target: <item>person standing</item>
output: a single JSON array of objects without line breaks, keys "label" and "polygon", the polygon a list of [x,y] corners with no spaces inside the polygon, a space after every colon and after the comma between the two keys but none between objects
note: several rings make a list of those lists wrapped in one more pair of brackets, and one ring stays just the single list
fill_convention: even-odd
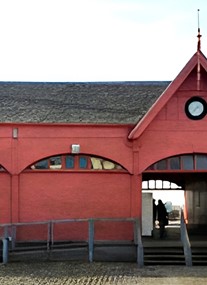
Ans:
[{"label": "person standing", "polygon": [[160,234],[160,238],[163,238],[165,234],[165,225],[168,223],[166,223],[168,215],[164,204],[161,199],[158,200],[157,211],[157,217],[159,222]]},{"label": "person standing", "polygon": [[153,200],[153,228],[157,227],[156,226],[157,212],[157,206],[155,202],[157,201],[154,199]]}]

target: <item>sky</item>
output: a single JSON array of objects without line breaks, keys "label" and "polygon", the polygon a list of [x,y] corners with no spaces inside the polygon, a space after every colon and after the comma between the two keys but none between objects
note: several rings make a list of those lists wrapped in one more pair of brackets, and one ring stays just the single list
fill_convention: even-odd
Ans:
[{"label": "sky", "polygon": [[[179,206],[183,207],[184,205],[184,192],[182,189],[176,190],[169,190],[171,185],[171,189],[175,189],[180,187],[176,184],[168,181],[163,181],[164,182],[163,185],[167,190],[153,190],[156,189],[162,189],[162,182],[161,180],[156,180],[156,184],[155,185],[155,180],[149,180],[149,185],[144,181],[142,183],[142,188],[144,193],[152,193],[152,197],[156,200],[156,204],[157,204],[159,199],[160,199],[165,203],[169,201],[175,206]],[[149,187],[149,189],[148,190],[144,190],[148,188],[148,185]]]},{"label": "sky", "polygon": [[0,25],[1,29],[0,62],[0,81],[83,82],[106,81],[134,81],[173,80],[196,51],[197,45],[198,15],[197,10],[200,9],[199,18],[201,33],[201,50],[207,56],[207,0],[201,0],[0,0]]}]

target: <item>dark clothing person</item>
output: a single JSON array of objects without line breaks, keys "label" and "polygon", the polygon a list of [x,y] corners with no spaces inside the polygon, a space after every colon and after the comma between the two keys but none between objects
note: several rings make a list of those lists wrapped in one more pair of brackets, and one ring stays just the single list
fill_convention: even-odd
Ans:
[{"label": "dark clothing person", "polygon": [[157,211],[158,218],[160,230],[160,238],[163,238],[165,233],[165,225],[167,224],[168,220],[168,216],[165,206],[162,201],[163,200],[158,200]]},{"label": "dark clothing person", "polygon": [[157,217],[157,205],[155,203],[155,199],[153,199],[153,226],[154,228],[156,224],[155,224]]}]

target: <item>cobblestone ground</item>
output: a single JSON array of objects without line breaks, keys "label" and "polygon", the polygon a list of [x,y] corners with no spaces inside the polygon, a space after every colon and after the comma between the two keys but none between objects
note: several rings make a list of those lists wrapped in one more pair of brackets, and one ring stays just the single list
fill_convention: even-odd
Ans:
[{"label": "cobblestone ground", "polygon": [[198,266],[189,268],[184,266],[147,266],[142,268],[138,268],[135,263],[91,263],[93,264],[76,262],[36,262],[24,263],[10,263],[9,264],[0,266],[0,285],[17,285],[21,284],[36,285],[40,284],[43,285],[51,284],[62,285],[71,284],[69,285],[77,284],[82,285],[119,284],[125,285],[132,284],[151,284],[149,285],[163,284],[172,285],[170,284],[194,285],[207,284],[207,267],[203,266],[202,267]]}]

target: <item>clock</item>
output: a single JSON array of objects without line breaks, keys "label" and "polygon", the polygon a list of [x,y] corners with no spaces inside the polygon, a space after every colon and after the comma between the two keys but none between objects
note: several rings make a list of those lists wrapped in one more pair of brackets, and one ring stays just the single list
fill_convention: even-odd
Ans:
[{"label": "clock", "polygon": [[187,101],[185,105],[185,112],[188,118],[192,119],[193,120],[199,120],[205,117],[205,116],[207,112],[207,105],[206,101],[202,98],[200,97],[194,96]]}]

